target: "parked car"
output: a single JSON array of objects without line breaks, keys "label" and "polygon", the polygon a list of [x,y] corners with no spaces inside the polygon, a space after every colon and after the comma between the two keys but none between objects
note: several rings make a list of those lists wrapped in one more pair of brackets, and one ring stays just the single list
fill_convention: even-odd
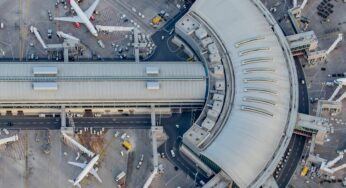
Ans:
[{"label": "parked car", "polygon": [[170,151],[173,158],[176,156],[174,151],[173,150],[173,149]]},{"label": "parked car", "polygon": [[8,123],[7,121],[7,126],[11,126],[9,127],[13,126],[13,123],[9,121]]}]

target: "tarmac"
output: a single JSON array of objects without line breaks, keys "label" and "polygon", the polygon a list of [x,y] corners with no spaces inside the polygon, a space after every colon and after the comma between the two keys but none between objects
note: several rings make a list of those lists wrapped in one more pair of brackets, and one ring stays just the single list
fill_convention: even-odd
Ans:
[{"label": "tarmac", "polygon": [[[82,23],[82,28],[73,27],[73,23],[54,21],[50,21],[48,15],[48,9],[52,12],[53,17],[70,15],[61,3],[57,8],[54,6],[56,1],[48,1],[44,3],[39,0],[19,0],[19,2],[10,0],[4,0],[0,2],[0,6],[4,11],[0,12],[0,20],[4,25],[4,29],[0,29],[0,58],[7,61],[12,60],[29,61],[32,54],[40,60],[46,59],[55,61],[57,56],[60,61],[63,59],[61,51],[47,51],[43,49],[33,34],[29,32],[29,26],[36,26],[46,44],[53,44],[62,43],[62,40],[57,37],[54,33],[57,31],[62,31],[70,34],[80,39],[84,50],[83,54],[76,56],[77,60],[83,60],[96,58],[100,60],[110,59],[117,60],[121,54],[115,52],[115,47],[124,49],[128,47],[128,51],[123,52],[128,58],[133,59],[134,51],[132,47],[127,44],[131,43],[130,32],[123,32],[105,33],[101,32],[98,38],[93,37]],[[158,28],[151,27],[151,19],[163,10],[169,14],[169,18],[177,14],[179,10],[174,2],[167,1],[163,3],[156,0],[131,1],[115,0],[101,0],[96,9],[100,14],[95,15],[96,19],[92,24],[96,25],[137,27],[143,35],[151,36],[165,24],[164,20]],[[93,0],[85,0],[80,5],[82,10],[87,9]],[[47,35],[48,28],[53,30],[53,36],[50,40]],[[99,46],[97,40],[102,40],[105,45],[104,49]],[[123,17],[125,14],[127,22]]]},{"label": "tarmac", "polygon": [[[49,155],[43,152],[42,147],[47,141],[48,130],[10,130],[10,135],[19,134],[19,141],[0,147],[0,161],[2,168],[7,170],[2,171],[0,178],[0,187],[14,187],[18,188],[37,187],[50,187],[54,188],[67,187],[73,187],[67,180],[76,178],[82,169],[67,164],[67,161],[76,161],[77,150],[61,141],[61,135],[59,130],[49,130],[51,148]],[[151,156],[149,130],[112,129],[106,130],[106,134],[97,138],[96,135],[90,138],[90,142],[97,140],[102,139],[101,149],[99,147],[100,160],[96,165],[99,175],[103,181],[101,185],[93,176],[86,177],[81,183],[82,187],[87,188],[115,187],[114,177],[122,171],[127,173],[126,181],[128,187],[141,187],[148,176],[148,171],[153,168],[150,161]],[[130,137],[129,140],[134,146],[132,151],[128,152],[122,147],[120,138],[114,138],[115,131],[119,131],[121,136],[125,131]],[[137,165],[138,159],[141,154],[145,155],[143,164],[139,170],[132,168]],[[82,155],[76,162],[82,163],[90,161],[89,157]],[[120,151],[124,151],[124,157],[121,156]],[[0,138],[6,137],[3,133]],[[135,177],[144,177],[139,179]]]},{"label": "tarmac", "polygon": [[[327,100],[335,90],[336,86],[326,86],[325,82],[332,82],[337,78],[330,75],[346,72],[346,67],[345,63],[346,59],[344,53],[346,49],[346,44],[344,39],[341,43],[339,43],[336,49],[330,53],[325,62],[320,62],[313,66],[311,66],[306,62],[305,58],[301,57],[299,59],[304,68],[304,72],[308,91],[309,99],[323,99]],[[338,33],[346,34],[346,28],[344,23],[346,20],[346,14],[345,12],[346,4],[341,1],[331,1],[334,6],[334,12],[329,17],[330,22],[325,22],[322,18],[317,15],[317,10],[316,8],[321,1],[309,1],[303,12],[303,16],[307,17],[311,21],[306,31],[313,30],[316,34],[319,42],[319,46],[318,50],[328,49],[337,37]],[[321,157],[330,160],[337,156],[336,150],[346,149],[345,130],[345,108],[343,111],[338,115],[334,117],[325,117],[330,120],[330,122],[333,128],[333,133],[329,133],[323,146],[317,145],[315,147],[315,154],[317,154]],[[300,162],[298,167],[290,182],[290,186],[306,188],[311,187],[341,187],[341,182],[330,183],[326,182],[321,184],[321,179],[312,177],[310,173],[305,177],[301,177],[300,173],[303,164]],[[337,180],[346,176],[346,169],[335,173],[335,177]],[[309,103],[309,108],[312,115],[316,114],[317,103]],[[344,159],[336,165],[345,163]],[[345,106],[345,100],[342,105]]]}]

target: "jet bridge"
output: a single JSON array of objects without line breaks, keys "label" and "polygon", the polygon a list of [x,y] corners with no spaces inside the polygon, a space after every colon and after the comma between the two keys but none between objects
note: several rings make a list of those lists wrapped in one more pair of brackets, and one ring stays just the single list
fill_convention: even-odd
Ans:
[{"label": "jet bridge", "polygon": [[71,35],[65,33],[61,31],[57,31],[57,35],[65,40],[64,41],[64,42],[60,44],[46,44],[42,38],[41,35],[36,27],[32,26],[31,25],[30,30],[33,34],[34,33],[35,36],[45,50],[63,49],[64,51],[64,62],[68,62],[68,50],[72,48],[73,48],[80,43],[80,40],[77,38]]}]

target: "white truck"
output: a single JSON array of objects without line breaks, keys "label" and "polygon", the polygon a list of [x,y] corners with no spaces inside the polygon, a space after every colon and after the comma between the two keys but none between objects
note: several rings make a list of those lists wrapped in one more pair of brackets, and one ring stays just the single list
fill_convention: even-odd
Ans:
[{"label": "white truck", "polygon": [[105,47],[105,46],[102,40],[99,40],[97,41],[100,47],[104,49]]},{"label": "white truck", "polygon": [[8,130],[4,128],[3,131],[7,136],[9,133],[9,131]]},{"label": "white truck", "polygon": [[124,178],[126,174],[123,170],[120,174],[115,177],[115,181],[117,182],[123,178]]},{"label": "white truck", "polygon": [[176,156],[174,151],[172,150],[174,149],[170,150],[171,154],[173,158]]}]

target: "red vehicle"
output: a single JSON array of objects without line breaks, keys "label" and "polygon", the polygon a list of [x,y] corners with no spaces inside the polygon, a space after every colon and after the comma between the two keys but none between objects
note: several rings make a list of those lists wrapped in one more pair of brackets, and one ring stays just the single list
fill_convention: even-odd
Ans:
[{"label": "red vehicle", "polygon": [[81,27],[80,23],[76,22],[73,24],[76,28],[80,28]]}]

